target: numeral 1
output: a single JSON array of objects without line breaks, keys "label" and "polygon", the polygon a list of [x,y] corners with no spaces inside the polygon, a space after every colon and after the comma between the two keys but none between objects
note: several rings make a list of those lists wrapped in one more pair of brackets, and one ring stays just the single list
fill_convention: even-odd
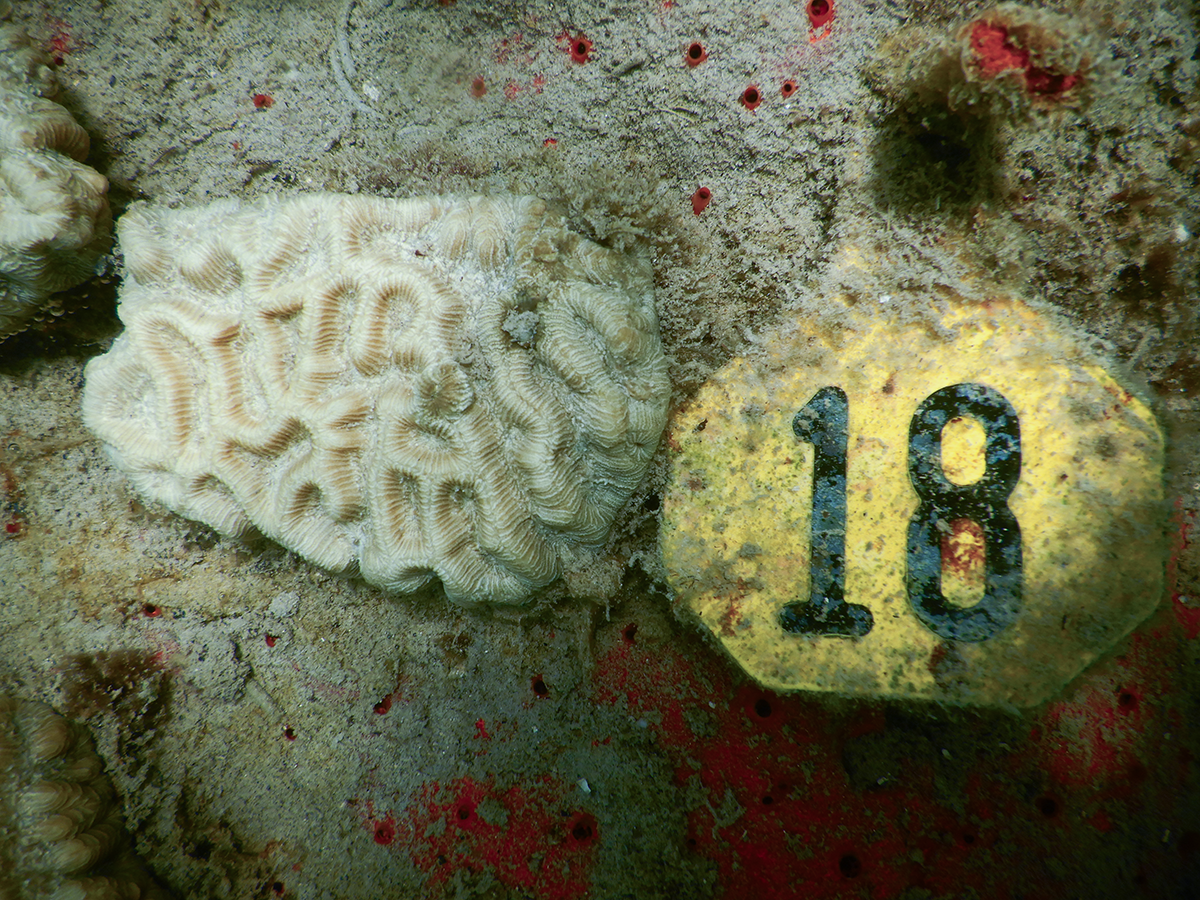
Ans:
[{"label": "numeral 1", "polygon": [[808,601],[787,604],[781,612],[781,623],[786,632],[861,637],[873,628],[873,614],[864,606],[846,603],[844,599],[844,551],[846,527],[846,482],[848,427],[848,398],[839,387],[824,387],[794,417],[793,430],[797,439],[814,444],[813,494],[810,536],[810,592]]}]

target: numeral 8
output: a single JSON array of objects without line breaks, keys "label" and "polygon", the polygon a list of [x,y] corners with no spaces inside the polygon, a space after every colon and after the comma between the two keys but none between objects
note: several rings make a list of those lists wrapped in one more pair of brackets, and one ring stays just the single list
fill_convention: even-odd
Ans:
[{"label": "numeral 8", "polygon": [[[923,400],[910,423],[908,466],[910,480],[922,502],[908,525],[907,596],[917,616],[930,629],[945,639],[973,642],[987,640],[1011,623],[1020,608],[1023,582],[1021,529],[1007,502],[1019,479],[1021,466],[1020,424],[1016,411],[1004,396],[984,384],[964,383],[942,388]],[[983,598],[970,608],[950,607],[941,591],[942,537],[957,519],[968,519],[979,525],[985,536],[985,586]],[[960,415],[973,416],[985,429],[985,472],[979,480],[969,485],[954,485],[944,475],[941,456],[941,433],[947,422]]]}]

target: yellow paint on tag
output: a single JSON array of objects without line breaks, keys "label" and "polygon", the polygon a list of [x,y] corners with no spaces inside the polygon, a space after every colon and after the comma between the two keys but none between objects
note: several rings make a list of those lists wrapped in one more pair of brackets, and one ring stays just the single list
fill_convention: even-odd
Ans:
[{"label": "yellow paint on tag", "polygon": [[[663,554],[677,602],[695,614],[751,676],[765,687],[989,705],[1031,706],[1052,695],[1156,608],[1162,589],[1165,552],[1163,521],[1163,437],[1149,408],[1123,388],[1052,318],[1016,301],[996,301],[984,307],[950,306],[935,329],[884,314],[857,330],[830,332],[808,323],[755,358],[730,361],[673,420],[669,432],[674,474],[664,502]],[[1004,502],[1019,523],[1022,589],[1014,619],[987,640],[957,640],[938,635],[917,616],[909,596],[909,530],[921,500],[909,476],[910,427],[919,406],[935,391],[957,384],[980,384],[1002,395],[1015,410],[1020,430],[1020,475]],[[849,409],[845,456],[844,600],[867,608],[874,622],[863,637],[787,632],[780,622],[784,605],[809,601],[815,445],[794,435],[793,418],[820,390],[832,386],[845,391]],[[989,547],[978,522],[940,519],[941,591],[949,608],[970,609],[983,597],[985,559],[999,548]],[[984,475],[986,431],[978,419],[966,414],[949,420],[941,432],[941,472],[952,485],[972,485]]]},{"label": "yellow paint on tag", "polygon": [[985,460],[984,449],[986,433],[978,419],[968,415],[956,417],[947,422],[942,431],[942,463],[944,472],[948,480],[957,485],[971,484],[983,477],[985,470]]}]

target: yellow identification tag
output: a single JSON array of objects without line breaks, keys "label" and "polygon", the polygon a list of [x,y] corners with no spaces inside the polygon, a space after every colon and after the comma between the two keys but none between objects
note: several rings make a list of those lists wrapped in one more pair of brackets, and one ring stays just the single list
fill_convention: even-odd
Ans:
[{"label": "yellow identification tag", "polygon": [[695,614],[750,676],[767,688],[1025,707],[1047,699],[1155,609],[1164,578],[1163,437],[1151,411],[1107,374],[1052,318],[1014,300],[983,305],[954,307],[933,326],[881,314],[863,329],[832,333],[803,325],[756,357],[735,359],[709,381],[669,426],[674,473],[664,502],[663,555],[676,600]]}]

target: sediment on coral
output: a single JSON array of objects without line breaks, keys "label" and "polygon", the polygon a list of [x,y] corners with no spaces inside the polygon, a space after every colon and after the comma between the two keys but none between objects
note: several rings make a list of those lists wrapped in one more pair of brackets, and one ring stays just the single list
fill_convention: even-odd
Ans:
[{"label": "sediment on coral", "polygon": [[229,535],[256,530],[333,572],[360,571],[365,580],[394,591],[413,592],[437,576],[456,602],[520,603],[559,576],[566,558],[604,543],[615,515],[644,475],[664,427],[670,388],[655,315],[650,267],[643,257],[606,250],[574,233],[539,200],[527,197],[386,199],[327,194],[244,206],[228,200],[195,211],[136,206],[119,223],[126,270],[118,312],[127,329],[108,354],[88,364],[83,419],[143,494]]}]

